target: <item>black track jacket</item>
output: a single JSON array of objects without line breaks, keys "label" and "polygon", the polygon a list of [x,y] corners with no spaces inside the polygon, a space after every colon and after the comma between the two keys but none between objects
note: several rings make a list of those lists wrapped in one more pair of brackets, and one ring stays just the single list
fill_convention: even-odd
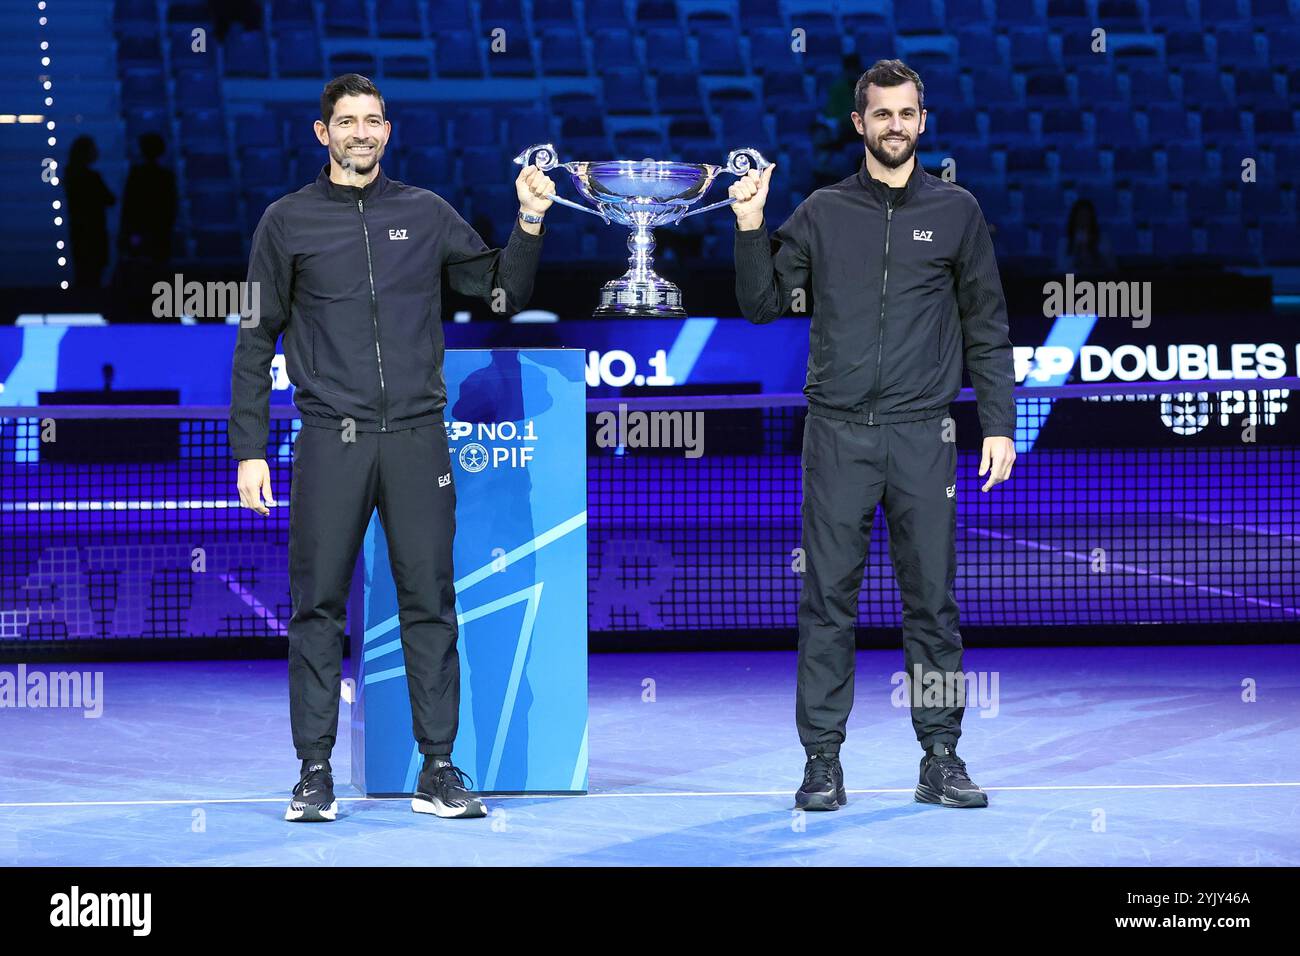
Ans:
[{"label": "black track jacket", "polygon": [[363,189],[331,183],[326,165],[314,183],[273,203],[264,213],[253,238],[247,281],[259,283],[259,321],[239,327],[233,362],[228,440],[233,459],[265,458],[268,435],[270,368],[278,338],[283,331],[287,374],[295,386],[294,401],[304,423],[339,427],[345,417],[353,420],[357,431],[390,431],[439,421],[446,401],[441,303],[442,274],[454,291],[492,301],[497,288],[503,290],[506,310],[521,310],[530,298],[543,237],[524,233],[517,220],[504,250],[492,250],[446,201],[434,193],[387,178],[382,171]]},{"label": "black track jacket", "polygon": [[1006,306],[988,228],[975,198],[965,189],[924,172],[918,159],[899,200],[891,206],[887,187],[869,176],[864,163],[855,175],[813,192],[769,239],[766,227],[735,231],[736,296],[742,312],[751,323],[765,323],[791,312],[796,289],[810,299],[813,310],[805,392],[812,413],[868,424],[919,420],[944,414],[960,390],[962,357],[971,375],[984,436],[1014,437],[1014,372]]}]

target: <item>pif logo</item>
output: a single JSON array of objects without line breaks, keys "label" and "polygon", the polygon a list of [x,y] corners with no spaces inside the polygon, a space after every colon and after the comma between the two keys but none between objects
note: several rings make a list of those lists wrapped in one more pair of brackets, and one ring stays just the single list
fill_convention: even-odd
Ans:
[{"label": "pif logo", "polygon": [[404,240],[408,239],[407,230],[405,229],[389,229],[388,234],[390,240]]}]

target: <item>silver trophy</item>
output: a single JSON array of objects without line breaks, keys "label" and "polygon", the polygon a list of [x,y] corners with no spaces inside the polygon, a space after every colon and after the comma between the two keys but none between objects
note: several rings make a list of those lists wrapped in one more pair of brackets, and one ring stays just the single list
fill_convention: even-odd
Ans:
[{"label": "silver trophy", "polygon": [[731,198],[691,210],[720,173],[725,171],[739,178],[751,170],[763,170],[771,164],[754,148],[733,149],[724,166],[653,160],[560,163],[552,144],[537,144],[523,151],[513,161],[522,166],[533,164],[545,172],[561,165],[570,175],[575,187],[596,209],[554,195],[554,202],[631,227],[629,268],[623,276],[605,283],[595,316],[650,316],[685,319],[680,288],[657,274],[653,268],[654,228],[679,222],[687,217],[733,203]]}]

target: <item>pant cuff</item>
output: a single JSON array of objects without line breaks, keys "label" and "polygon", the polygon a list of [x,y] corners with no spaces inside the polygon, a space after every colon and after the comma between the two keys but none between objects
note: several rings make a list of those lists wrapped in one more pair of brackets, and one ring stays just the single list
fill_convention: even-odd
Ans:
[{"label": "pant cuff", "polygon": [[831,755],[838,756],[840,748],[840,744],[836,743],[823,743],[819,744],[804,744],[805,754],[810,757],[819,752]]}]

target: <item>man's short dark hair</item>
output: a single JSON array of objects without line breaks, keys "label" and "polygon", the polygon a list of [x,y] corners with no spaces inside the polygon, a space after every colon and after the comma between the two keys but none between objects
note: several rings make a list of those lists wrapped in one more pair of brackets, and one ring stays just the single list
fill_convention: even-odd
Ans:
[{"label": "man's short dark hair", "polygon": [[367,77],[354,73],[341,75],[329,81],[324,88],[320,98],[321,120],[327,127],[330,122],[336,102],[342,97],[352,95],[373,95],[379,100],[382,116],[386,121],[386,108],[383,97],[376,85]]},{"label": "man's short dark hair", "polygon": [[875,62],[859,79],[855,87],[855,108],[859,115],[865,116],[867,104],[867,88],[871,85],[882,87],[898,86],[910,81],[916,85],[918,96],[918,107],[924,110],[924,85],[919,75],[899,59],[882,59]]}]

